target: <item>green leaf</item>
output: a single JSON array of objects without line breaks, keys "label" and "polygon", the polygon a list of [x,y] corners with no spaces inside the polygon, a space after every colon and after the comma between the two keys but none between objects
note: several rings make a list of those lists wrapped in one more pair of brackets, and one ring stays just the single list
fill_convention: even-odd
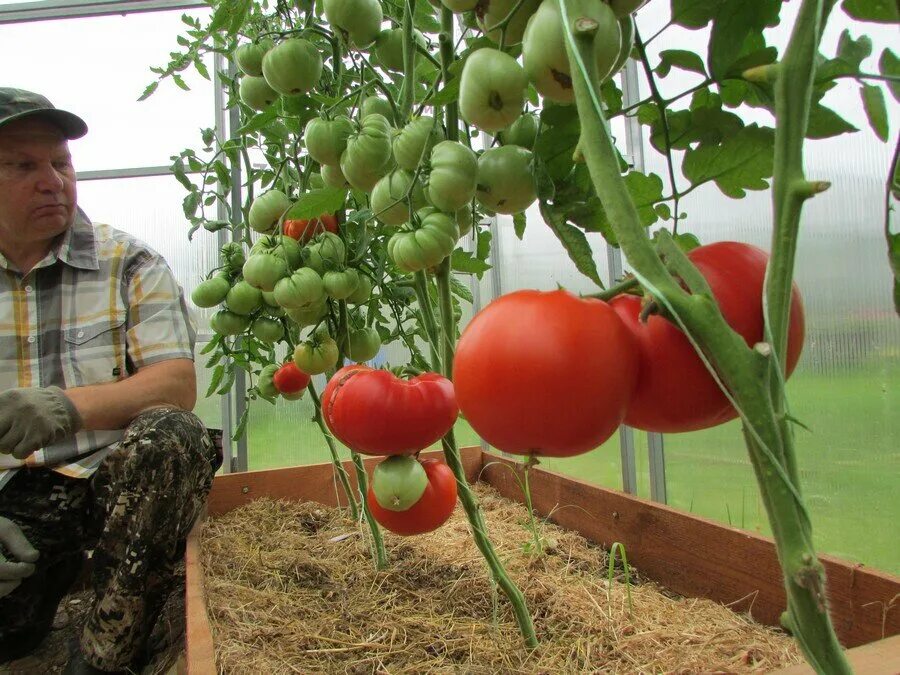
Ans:
[{"label": "green leaf", "polygon": [[471,292],[467,285],[462,283],[451,274],[449,278],[451,292],[458,297],[459,297],[471,304],[474,300]]},{"label": "green leaf", "polygon": [[325,188],[309,191],[301,196],[288,210],[284,217],[286,219],[310,219],[326,214],[334,213],[342,208],[347,196],[347,191],[343,189]]},{"label": "green leaf", "polygon": [[201,349],[200,354],[204,355],[214,350],[220,345],[222,340],[222,335],[217,334]]},{"label": "green leaf", "polygon": [[856,20],[880,23],[895,23],[900,22],[900,11],[895,0],[845,0],[842,4],[842,10]]},{"label": "green leaf", "polygon": [[764,27],[777,23],[781,0],[756,0],[750,3],[743,0],[723,0],[714,19],[709,42],[707,61],[712,77],[719,80],[724,79],[731,67],[745,52],[745,43],[759,44],[760,36]]},{"label": "green leaf", "polygon": [[705,27],[716,15],[724,0],[671,0],[671,15],[673,23],[694,30]]},{"label": "green leaf", "polygon": [[811,106],[806,137],[812,139],[819,139],[828,138],[845,133],[856,132],[857,128],[845,120],[833,110],[818,103]]},{"label": "green leaf", "polygon": [[479,275],[490,269],[490,265],[458,247],[452,254],[451,259],[451,267],[453,271]]},{"label": "green leaf", "polygon": [[206,393],[206,397],[210,397],[213,394],[220,384],[224,375],[225,369],[224,365],[219,364],[215,367],[212,374],[209,386]]},{"label": "green leaf", "polygon": [[260,130],[264,128],[272,122],[278,117],[278,112],[274,106],[271,106],[263,111],[254,115],[247,123],[236,131],[236,135],[246,135]]},{"label": "green leaf", "polygon": [[552,214],[548,209],[542,207],[541,211],[546,223],[562,244],[577,269],[601,288],[603,287],[596,266],[590,245],[583,231]]},{"label": "green leaf", "polygon": [[[662,192],[663,184],[662,179],[656,174],[644,174],[638,171],[632,171],[623,179],[637,209],[641,224],[647,228],[657,222],[660,216],[656,209],[663,196]],[[592,197],[585,202],[570,206],[565,213],[567,219],[588,231],[599,232],[610,245],[619,246],[602,205],[597,197]]]},{"label": "green leaf", "polygon": [[186,83],[181,76],[176,73],[172,74],[172,78],[176,85],[183,90],[188,91],[190,90],[189,86]]},{"label": "green leaf", "polygon": [[895,312],[900,316],[900,233],[887,233],[887,237],[889,249],[889,257],[894,279],[894,298]]},{"label": "green leaf", "polygon": [[186,217],[190,218],[195,215],[196,211],[199,206],[200,200],[200,193],[196,191],[191,191],[183,200],[183,211]]},{"label": "green leaf", "polygon": [[601,96],[606,107],[607,114],[612,115],[617,113],[622,110],[623,94],[616,82],[616,78],[610,78],[601,85]]},{"label": "green leaf", "polygon": [[248,420],[248,414],[251,406],[247,405],[244,410],[242,414],[238,424],[232,436],[232,440],[236,442],[244,435],[246,428]]},{"label": "green leaf", "polygon": [[211,147],[215,140],[215,130],[212,128],[206,128],[201,130],[201,135],[202,141],[205,147]]},{"label": "green leaf", "polygon": [[196,70],[205,80],[211,80],[210,75],[207,67],[202,60],[202,58],[198,56],[193,62]]},{"label": "green leaf", "polygon": [[522,241],[526,226],[526,218],[524,212],[519,212],[521,213],[514,214],[513,218],[514,228],[515,233],[518,239]]},{"label": "green leaf", "polygon": [[660,53],[660,62],[654,71],[661,77],[667,76],[673,67],[679,68],[683,70],[698,73],[705,76],[706,72],[703,62],[700,56],[694,52],[683,50],[665,50]]},{"label": "green leaf", "polygon": [[887,142],[889,131],[889,125],[883,91],[879,86],[863,84],[860,89],[863,104],[870,126],[878,138],[883,142]]},{"label": "green leaf", "polygon": [[694,185],[714,181],[723,193],[734,198],[743,198],[748,190],[762,190],[768,187],[767,178],[771,177],[773,169],[773,154],[774,132],[771,128],[761,128],[754,124],[743,128],[736,134],[717,145],[701,145],[685,153],[682,165],[682,174]]},{"label": "green leaf", "polygon": [[159,85],[159,81],[155,81],[148,84],[141,96],[136,100],[141,101],[146,100],[150,96],[156,91]]},{"label": "green leaf", "polygon": [[[900,77],[900,59],[888,48],[883,50],[879,59],[879,72],[883,75],[887,76]],[[900,103],[900,82],[894,81],[887,83],[889,89],[896,100]]]},{"label": "green leaf", "polygon": [[850,33],[846,28],[841,34],[837,49],[837,58],[852,66],[854,70],[859,70],[862,61],[871,55],[872,51],[872,39],[865,35],[861,35],[858,40],[854,40]]},{"label": "green leaf", "polygon": [[[672,235],[670,232],[670,235],[681,250],[686,253],[700,246],[701,244],[700,240],[694,234],[688,233],[679,233]],[[654,243],[658,243],[661,230],[655,231],[651,239]]]}]

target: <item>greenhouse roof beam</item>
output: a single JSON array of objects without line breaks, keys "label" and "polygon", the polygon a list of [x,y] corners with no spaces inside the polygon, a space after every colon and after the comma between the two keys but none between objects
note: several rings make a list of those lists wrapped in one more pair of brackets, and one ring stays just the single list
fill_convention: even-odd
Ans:
[{"label": "greenhouse roof beam", "polygon": [[206,3],[201,0],[38,0],[34,1],[0,5],[0,25],[5,24],[47,20],[148,12],[207,7]]}]

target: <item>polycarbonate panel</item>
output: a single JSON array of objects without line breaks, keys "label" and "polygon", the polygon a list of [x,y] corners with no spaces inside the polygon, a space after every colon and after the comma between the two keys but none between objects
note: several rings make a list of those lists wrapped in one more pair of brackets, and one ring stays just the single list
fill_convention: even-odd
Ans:
[{"label": "polycarbonate panel", "polygon": [[[192,91],[181,91],[169,77],[148,100],[137,102],[146,86],[158,78],[148,68],[168,65],[170,51],[181,50],[174,39],[186,29],[179,18],[185,13],[205,22],[209,9],[198,9],[54,20],[0,25],[0,63],[5,64],[2,76],[3,85],[35,91],[47,96],[56,106],[78,114],[86,121],[90,133],[70,145],[79,171],[171,164],[169,157],[188,147],[197,148],[200,144],[199,128],[214,127],[213,85],[190,68],[180,74]],[[204,61],[211,74],[212,57]]]},{"label": "polycarbonate panel", "polygon": [[[802,487],[813,521],[815,541],[820,550],[896,573],[900,570],[900,540],[897,536],[900,506],[895,489],[900,480],[900,324],[891,306],[891,280],[883,236],[884,183],[892,151],[873,135],[862,112],[857,84],[844,79],[822,100],[861,130],[857,133],[806,143],[805,166],[809,178],[832,181],[832,189],[805,204],[795,275],[804,297],[807,335],[803,357],[788,387],[791,413],[810,429],[795,428]],[[768,523],[737,421],[703,432],[664,436],[669,505],[746,529],[769,533]],[[728,199],[707,185],[686,196],[680,206],[688,215],[682,226],[706,242],[731,239],[770,248],[772,203],[770,191],[751,193],[743,200]],[[837,8],[823,41],[822,52],[833,55],[840,32],[848,26],[855,38],[865,31],[874,41],[873,56],[862,63],[862,69],[874,72],[880,51],[896,40],[895,28],[848,23]],[[652,5],[641,13],[640,29],[650,35],[668,20],[666,5]],[[685,35],[698,36],[674,27],[652,43],[650,52],[683,47]],[[646,435],[637,433],[640,495],[648,495]],[[697,81],[674,69],[673,75],[662,81],[665,95]],[[665,159],[648,145],[645,151],[647,170],[666,176]],[[791,18],[771,33],[783,45]],[[890,127],[895,132],[900,121],[894,104]],[[765,112],[753,111],[754,118],[772,125]],[[797,9],[784,5],[791,17]]]}]

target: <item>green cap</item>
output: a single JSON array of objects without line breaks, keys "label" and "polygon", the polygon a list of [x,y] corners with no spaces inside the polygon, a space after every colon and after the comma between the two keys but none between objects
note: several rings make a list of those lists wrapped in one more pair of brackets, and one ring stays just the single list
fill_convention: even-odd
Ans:
[{"label": "green cap", "polygon": [[55,108],[47,98],[38,94],[21,89],[0,87],[0,127],[10,122],[23,118],[41,116],[59,127],[67,139],[77,139],[87,134],[87,125],[81,118],[72,113]]}]

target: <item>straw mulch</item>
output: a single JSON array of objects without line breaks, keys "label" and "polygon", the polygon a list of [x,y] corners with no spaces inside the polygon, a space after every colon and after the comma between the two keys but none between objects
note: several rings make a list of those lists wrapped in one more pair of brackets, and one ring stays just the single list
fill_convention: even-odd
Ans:
[{"label": "straw mulch", "polygon": [[431,534],[404,538],[385,533],[391,567],[375,572],[366,531],[337,510],[310,503],[291,503],[261,499],[206,524],[202,551],[208,607],[220,673],[321,673],[715,673],[762,672],[801,661],[791,638],[710,601],[678,598],[650,583],[632,578],[630,611],[622,569],[610,588],[607,582],[608,553],[576,534],[546,523],[542,531],[552,548],[539,557],[527,554],[523,546],[529,539],[526,508],[499,496],[489,487],[479,484],[474,487],[483,508],[492,539],[512,578],[524,592],[541,644],[534,652],[525,649],[507,600],[491,586],[483,559],[473,543],[461,506],[447,524]]}]

